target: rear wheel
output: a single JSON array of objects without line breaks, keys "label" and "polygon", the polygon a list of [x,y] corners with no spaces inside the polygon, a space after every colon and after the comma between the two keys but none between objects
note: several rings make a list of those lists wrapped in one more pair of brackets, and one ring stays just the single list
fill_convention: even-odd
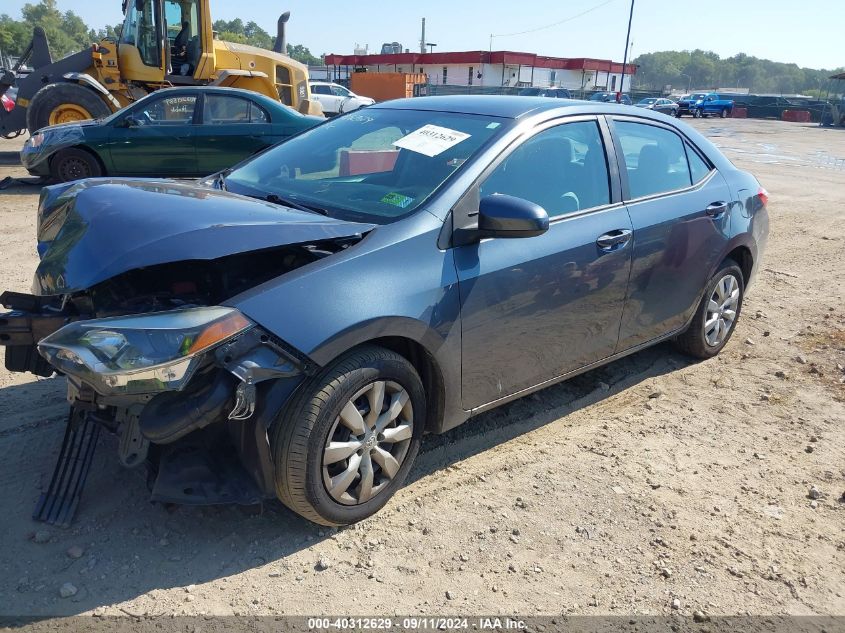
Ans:
[{"label": "rear wheel", "polygon": [[701,110],[697,109],[693,111],[693,117],[695,118],[699,118],[703,115],[702,114]]},{"label": "rear wheel", "polygon": [[732,260],[726,260],[708,283],[693,320],[687,330],[676,339],[676,345],[680,350],[698,358],[710,358],[718,354],[727,343],[734,331],[741,312],[744,295],[744,280],[742,272],[738,265]]},{"label": "rear wheel", "polygon": [[89,152],[80,148],[70,148],[59,151],[50,161],[51,174],[54,179],[60,182],[68,182],[86,178],[103,176],[103,171],[97,158]]},{"label": "rear wheel", "polygon": [[721,118],[726,118],[728,114],[728,112],[726,109],[722,109],[724,110],[721,110],[720,115]]},{"label": "rear wheel", "polygon": [[43,87],[33,97],[27,109],[27,127],[31,133],[45,126],[84,120],[100,118],[108,115],[111,111],[99,96],[91,89],[75,83],[53,83]]},{"label": "rear wheel", "polygon": [[405,358],[389,350],[373,346],[356,350],[340,358],[300,389],[272,429],[271,444],[274,455],[276,490],[281,501],[291,509],[311,521],[325,525],[344,525],[357,522],[377,512],[403,483],[419,448],[426,416],[424,391],[418,373]]}]

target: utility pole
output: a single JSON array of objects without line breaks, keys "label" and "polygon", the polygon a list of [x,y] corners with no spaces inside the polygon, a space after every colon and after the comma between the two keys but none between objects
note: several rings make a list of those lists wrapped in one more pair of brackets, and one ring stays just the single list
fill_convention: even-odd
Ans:
[{"label": "utility pole", "polygon": [[631,4],[626,39],[622,73],[620,87],[617,93],[616,98],[617,103],[620,103],[622,99],[622,94],[624,90],[624,82],[626,70],[629,47],[631,27],[635,0],[631,0]]}]

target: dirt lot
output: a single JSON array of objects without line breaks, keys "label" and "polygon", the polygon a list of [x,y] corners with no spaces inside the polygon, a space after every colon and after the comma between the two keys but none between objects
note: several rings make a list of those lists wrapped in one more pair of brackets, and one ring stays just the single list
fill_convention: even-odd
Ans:
[{"label": "dirt lot", "polygon": [[[752,170],[770,191],[772,230],[764,267],[746,302],[738,330],[721,357],[693,364],[664,344],[507,406],[441,437],[429,437],[410,481],[379,516],[342,531],[324,531],[274,504],[257,514],[230,507],[169,509],[148,503],[143,472],[123,470],[117,463],[113,438],[102,438],[75,525],[69,529],[46,528],[28,518],[42,486],[46,486],[61,437],[65,407],[63,382],[0,373],[0,614],[446,614],[451,613],[618,614],[692,614],[845,614],[845,292],[845,132],[789,123],[736,120],[695,121],[739,166]],[[34,227],[37,187],[16,187],[0,192],[0,289],[27,291],[35,264]],[[18,141],[0,141],[0,176],[25,174],[17,164]],[[64,583],[72,583],[75,595],[59,597]],[[813,485],[821,498],[809,498]]]}]

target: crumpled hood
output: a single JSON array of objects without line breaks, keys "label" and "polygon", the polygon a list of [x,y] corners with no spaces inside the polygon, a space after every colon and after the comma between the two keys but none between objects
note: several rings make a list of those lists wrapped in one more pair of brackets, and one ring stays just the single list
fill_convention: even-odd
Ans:
[{"label": "crumpled hood", "polygon": [[58,295],[82,290],[129,270],[184,260],[207,260],[240,253],[293,244],[354,236],[370,231],[375,225],[343,221],[284,207],[195,184],[166,180],[101,178],[44,188],[39,207],[38,248],[41,259],[32,285],[35,295]]}]

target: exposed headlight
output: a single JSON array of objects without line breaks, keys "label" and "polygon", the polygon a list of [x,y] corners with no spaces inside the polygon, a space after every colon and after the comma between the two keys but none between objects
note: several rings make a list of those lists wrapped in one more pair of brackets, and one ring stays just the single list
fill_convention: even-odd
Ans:
[{"label": "exposed headlight", "polygon": [[33,148],[37,148],[42,145],[45,139],[45,135],[42,133],[37,133],[31,137],[28,141],[29,145]]},{"label": "exposed headlight", "polygon": [[55,367],[65,373],[82,379],[103,395],[150,393],[183,389],[201,362],[202,354],[252,327],[254,323],[232,307],[201,307],[140,315],[90,320],[71,323],[42,340],[38,345],[39,352]]}]

